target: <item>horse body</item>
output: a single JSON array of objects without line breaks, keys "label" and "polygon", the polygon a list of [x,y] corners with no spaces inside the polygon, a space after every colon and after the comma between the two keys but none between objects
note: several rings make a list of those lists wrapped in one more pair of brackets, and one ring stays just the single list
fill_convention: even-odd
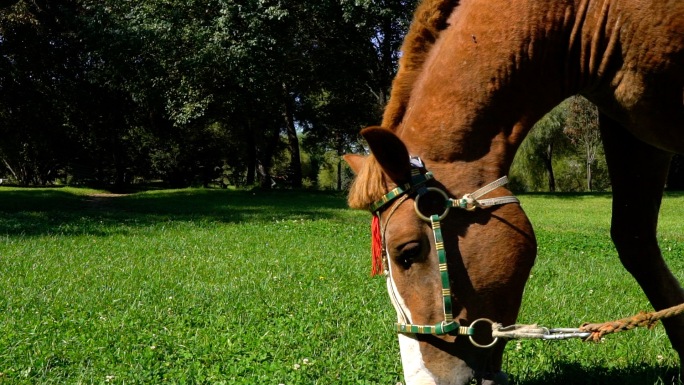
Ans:
[{"label": "horse body", "polygon": [[[657,215],[672,152],[684,152],[684,1],[592,0],[449,1],[425,0],[419,7],[403,48],[404,52],[382,127],[363,130],[373,154],[370,161],[352,157],[346,159],[359,174],[350,194],[350,206],[363,209],[390,189],[411,179],[408,154],[420,156],[440,187],[455,198],[467,194],[506,174],[520,143],[536,121],[565,98],[580,93],[599,106],[602,135],[613,189],[613,217],[611,234],[623,264],[634,275],[657,310],[684,302],[684,292],[663,261],[656,240]],[[531,225],[519,205],[511,204],[481,211],[450,214],[443,224],[455,318],[466,324],[483,316],[508,325],[515,322],[527,277],[534,262],[537,247]],[[398,312],[409,313],[414,323],[437,323],[442,318],[438,269],[429,225],[417,218],[411,205],[400,203],[380,214],[393,284],[399,296]],[[487,351],[474,348],[465,338],[450,336],[400,335],[406,383],[461,385],[476,377],[483,383],[499,383],[503,343]],[[681,316],[664,323],[676,351],[684,354],[684,320]],[[493,191],[490,197],[511,194],[504,188]]]}]

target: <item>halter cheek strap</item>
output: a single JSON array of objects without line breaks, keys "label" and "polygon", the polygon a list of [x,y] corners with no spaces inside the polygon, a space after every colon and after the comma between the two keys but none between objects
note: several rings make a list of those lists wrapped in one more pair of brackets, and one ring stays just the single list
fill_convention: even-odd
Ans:
[{"label": "halter cheek strap", "polygon": [[[441,335],[452,334],[473,336],[474,329],[467,327],[461,327],[459,323],[455,322],[453,318],[451,294],[447,265],[440,223],[437,215],[432,215],[430,219],[432,226],[435,242],[435,246],[439,260],[439,268],[442,287],[442,297],[444,317],[444,321],[434,325],[422,325],[412,324],[408,318],[404,316],[404,322],[399,322],[395,325],[397,333],[430,334]],[[391,281],[391,268],[387,266],[390,275],[388,277]],[[397,293],[390,293],[393,298]],[[387,285],[393,289],[394,285]]]},{"label": "halter cheek strap", "polygon": [[[477,343],[473,340],[474,330],[473,325],[481,320],[474,321],[470,327],[461,326],[453,317],[451,293],[446,255],[441,228],[441,220],[445,218],[451,208],[458,208],[470,211],[481,208],[510,203],[519,203],[518,199],[512,196],[484,199],[478,198],[509,182],[505,176],[459,199],[450,198],[442,189],[424,186],[433,176],[431,172],[420,173],[424,163],[418,158],[411,158],[412,172],[411,182],[392,190],[370,206],[372,212],[379,218],[379,211],[389,204],[394,202],[387,219],[384,228],[395,210],[411,195],[416,195],[414,203],[416,214],[431,225],[439,264],[440,277],[442,285],[442,299],[444,315],[444,321],[434,325],[424,325],[412,324],[404,310],[393,282],[392,274],[385,245],[384,230],[380,236],[382,260],[388,282],[388,289],[390,298],[398,312],[400,320],[396,325],[396,332],[401,333],[444,335],[448,334],[467,335],[473,344],[482,347],[490,347],[496,343],[497,339],[484,346]],[[427,216],[421,212],[418,205],[420,198],[431,191],[443,196],[445,201],[443,213]]]}]

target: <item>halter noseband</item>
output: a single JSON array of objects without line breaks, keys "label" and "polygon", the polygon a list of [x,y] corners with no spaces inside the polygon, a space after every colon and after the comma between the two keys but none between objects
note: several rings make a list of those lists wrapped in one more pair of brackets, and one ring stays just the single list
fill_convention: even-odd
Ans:
[{"label": "halter noseband", "polygon": [[[444,321],[433,325],[422,325],[412,324],[397,301],[385,244],[384,229],[382,233],[382,259],[391,299],[397,309],[401,310],[400,315],[404,322],[396,322],[396,331],[400,333],[446,335],[467,335],[475,346],[484,347],[491,347],[497,342],[498,338],[486,345],[478,344],[473,338],[475,324],[482,321],[491,322],[485,319],[479,319],[472,322],[470,326],[462,326],[454,320],[452,309],[451,292],[446,258],[440,221],[444,219],[449,212],[450,208],[457,208],[471,211],[481,208],[510,203],[519,203],[518,199],[512,196],[484,199],[478,198],[509,182],[505,176],[459,199],[449,198],[446,192],[439,188],[424,186],[428,181],[435,178],[430,171],[423,172],[424,165],[421,159],[413,156],[410,160],[411,166],[411,181],[401,186],[396,187],[370,206],[370,210],[379,217],[380,211],[396,200],[391,209],[385,224],[385,229],[389,218],[402,202],[410,196],[415,194],[414,206],[417,216],[421,219],[430,223],[433,233],[435,246],[439,261],[439,268],[442,286],[442,298],[444,314]],[[444,198],[444,211],[440,214],[424,215],[419,208],[420,198],[430,192],[437,193]]]}]

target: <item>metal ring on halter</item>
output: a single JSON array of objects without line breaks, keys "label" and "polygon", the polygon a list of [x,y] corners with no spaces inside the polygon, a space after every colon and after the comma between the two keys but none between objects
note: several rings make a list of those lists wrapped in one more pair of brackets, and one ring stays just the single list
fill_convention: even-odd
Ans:
[{"label": "metal ring on halter", "polygon": [[440,195],[444,197],[445,205],[445,209],[443,213],[439,216],[438,220],[443,220],[449,212],[450,206],[448,203],[450,199],[446,193],[441,189],[433,187],[428,187],[426,192],[422,194],[417,195],[414,202],[414,205],[417,216],[421,219],[427,222],[431,222],[430,217],[426,216],[420,212],[419,205],[420,198],[430,192],[436,192],[440,194]]},{"label": "metal ring on halter", "polygon": [[[478,343],[474,340],[473,335],[469,335],[470,342],[475,346],[481,348],[490,348],[494,346],[498,341],[499,337],[494,337],[491,343],[487,344],[482,344]],[[476,320],[471,323],[470,328],[473,329],[475,324],[479,323],[480,322],[484,322],[488,323],[493,326],[494,322],[488,319],[484,318],[481,318]]]}]

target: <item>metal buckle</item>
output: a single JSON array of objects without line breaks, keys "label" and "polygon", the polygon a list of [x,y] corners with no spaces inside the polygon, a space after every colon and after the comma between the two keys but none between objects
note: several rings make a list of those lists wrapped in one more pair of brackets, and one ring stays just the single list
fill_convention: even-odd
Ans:
[{"label": "metal buckle", "polygon": [[[469,339],[472,344],[477,347],[482,348],[490,348],[494,346],[498,341],[499,337],[493,337],[492,335],[493,341],[488,344],[481,344],[475,341],[473,337],[475,337],[473,335],[469,335]],[[485,322],[491,324],[489,325],[494,325],[494,322],[488,319],[484,318],[480,318],[472,322],[470,326],[471,329],[474,329],[474,325],[481,322]]]},{"label": "metal buckle", "polygon": [[431,222],[430,217],[425,215],[420,211],[419,206],[419,202],[421,197],[431,192],[435,192],[441,195],[444,199],[444,211],[438,218],[440,221],[444,219],[448,213],[451,207],[449,203],[450,199],[446,193],[441,189],[433,187],[427,187],[423,193],[416,196],[414,201],[414,205],[415,211],[418,217],[424,221]]}]

